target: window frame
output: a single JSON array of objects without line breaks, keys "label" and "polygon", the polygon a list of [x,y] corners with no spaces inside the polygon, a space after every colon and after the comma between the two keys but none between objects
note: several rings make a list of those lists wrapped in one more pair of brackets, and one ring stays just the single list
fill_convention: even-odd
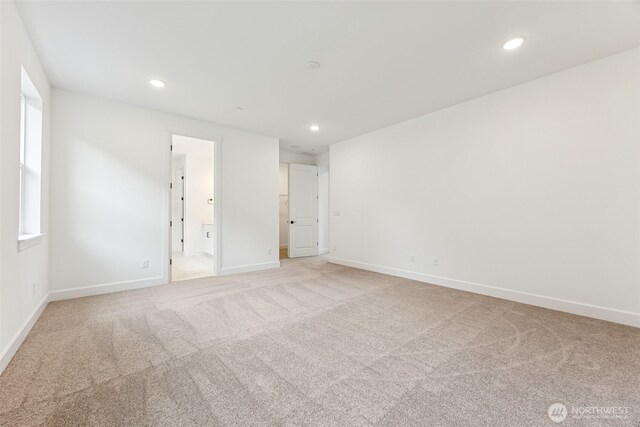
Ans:
[{"label": "window frame", "polygon": [[19,187],[18,252],[39,244],[45,234],[42,230],[42,171],[43,121],[43,102],[40,94],[27,73],[22,66],[21,81],[20,112],[19,162]]}]

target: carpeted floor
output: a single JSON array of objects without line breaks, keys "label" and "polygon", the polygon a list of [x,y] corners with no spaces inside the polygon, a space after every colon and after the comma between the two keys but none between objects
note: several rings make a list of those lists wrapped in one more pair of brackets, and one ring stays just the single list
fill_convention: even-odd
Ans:
[{"label": "carpeted floor", "polygon": [[222,278],[197,279],[155,288],[51,303],[0,379],[0,425],[93,425],[126,426],[254,425],[521,426],[555,425],[546,414],[550,404],[560,402],[570,407],[616,406],[629,408],[627,418],[567,418],[563,425],[638,425],[640,418],[640,330],[624,326],[330,264],[320,258],[285,260],[281,269]]}]

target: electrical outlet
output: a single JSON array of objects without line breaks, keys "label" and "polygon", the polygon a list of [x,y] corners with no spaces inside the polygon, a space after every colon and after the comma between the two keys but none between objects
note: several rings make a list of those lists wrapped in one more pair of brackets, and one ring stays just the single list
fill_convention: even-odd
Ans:
[{"label": "electrical outlet", "polygon": [[141,263],[141,267],[142,269],[146,269],[149,268],[149,261],[148,259],[146,260],[142,260]]},{"label": "electrical outlet", "polygon": [[267,249],[268,256],[269,255],[273,254],[272,253],[272,249]]},{"label": "electrical outlet", "polygon": [[409,258],[409,260],[411,263],[415,263],[415,256],[413,255],[412,254]]},{"label": "electrical outlet", "polygon": [[439,259],[438,257],[434,257],[433,260],[433,266],[439,266]]}]

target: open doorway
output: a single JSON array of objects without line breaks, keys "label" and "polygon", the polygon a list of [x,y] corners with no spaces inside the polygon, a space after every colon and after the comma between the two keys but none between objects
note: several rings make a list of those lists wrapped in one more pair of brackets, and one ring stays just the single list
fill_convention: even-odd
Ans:
[{"label": "open doorway", "polygon": [[289,212],[288,189],[288,181],[289,165],[282,162],[279,166],[279,260],[288,259]]},{"label": "open doorway", "polygon": [[328,162],[323,162],[321,166],[291,163],[279,163],[279,226],[280,260],[291,258],[303,257],[329,253],[329,167]]},{"label": "open doorway", "polygon": [[171,195],[171,260],[171,281],[177,281],[211,276],[215,275],[215,257],[220,256],[216,252],[216,225],[214,221],[214,164],[214,141],[176,135],[172,135],[171,170],[172,174]]}]

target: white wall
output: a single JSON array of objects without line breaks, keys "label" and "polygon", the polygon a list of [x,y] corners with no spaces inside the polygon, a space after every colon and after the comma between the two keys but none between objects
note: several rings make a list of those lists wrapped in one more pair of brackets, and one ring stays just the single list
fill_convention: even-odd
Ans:
[{"label": "white wall", "polygon": [[304,164],[311,165],[315,165],[316,163],[314,156],[307,155],[300,153],[296,153],[283,150],[279,150],[279,157],[280,163],[288,164],[291,163]]},{"label": "white wall", "polygon": [[[342,142],[331,147],[331,243],[333,261],[482,293],[640,326],[640,48],[587,64]],[[433,266],[433,257],[439,258],[439,266]]]},{"label": "white wall", "polygon": [[318,181],[318,228],[319,254],[330,253],[330,167],[330,152],[315,155],[315,162],[318,167],[319,174]]},{"label": "white wall", "polygon": [[22,341],[45,304],[44,300],[49,290],[48,275],[48,259],[49,235],[45,236],[39,244],[19,252],[17,248],[19,214],[19,166],[21,66],[25,68],[43,100],[43,117],[41,229],[46,234],[49,230],[49,176],[51,89],[46,75],[24,28],[14,3],[10,1],[1,1],[0,6],[0,201],[2,207],[0,215],[0,324],[0,373],[2,371]]},{"label": "white wall", "polygon": [[[210,141],[178,135],[173,135],[173,155],[184,155],[185,191],[184,232],[184,253],[189,254],[203,253],[205,249],[204,224],[213,222],[214,211],[213,204],[208,204],[207,200],[214,197],[214,143]],[[174,225],[180,226],[179,221],[174,221]],[[173,185],[181,185],[177,183]]]},{"label": "white wall", "polygon": [[318,238],[319,254],[330,253],[330,178],[330,170],[328,165],[324,165],[322,166],[318,166]]},{"label": "white wall", "polygon": [[315,164],[318,166],[329,166],[330,162],[330,152],[325,152],[327,153],[322,153],[315,156]]},{"label": "white wall", "polygon": [[[221,190],[215,201],[220,204],[221,262],[221,274],[278,266],[278,140],[195,120],[135,107],[103,99],[56,89],[53,94],[52,175],[52,196],[56,201],[51,210],[51,287],[55,291],[83,288],[79,290],[52,293],[52,297],[57,298],[158,284],[167,281],[169,251],[168,242],[170,163],[171,133],[221,142],[220,162]],[[142,259],[150,260],[148,269],[141,269]]]}]

